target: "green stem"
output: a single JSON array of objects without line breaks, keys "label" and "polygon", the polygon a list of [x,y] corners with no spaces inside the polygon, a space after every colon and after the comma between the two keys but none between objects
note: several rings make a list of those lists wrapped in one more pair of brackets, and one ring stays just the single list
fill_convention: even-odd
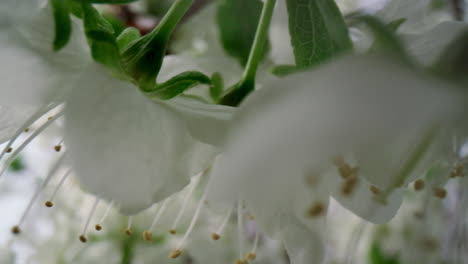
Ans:
[{"label": "green stem", "polygon": [[276,0],[266,0],[263,6],[262,12],[257,30],[242,79],[223,96],[219,103],[224,105],[235,106],[239,105],[247,95],[255,89],[255,83],[258,66],[262,60],[263,50],[268,37],[268,34],[275,6]]},{"label": "green stem", "polygon": [[263,7],[259,25],[254,40],[252,49],[250,53],[244,73],[243,78],[243,82],[255,82],[256,75],[258,66],[262,58],[263,52],[268,35],[270,25],[276,1],[277,0],[266,0]]},{"label": "green stem", "polygon": [[155,28],[155,33],[159,35],[163,35],[168,38],[174,30],[175,28],[191,6],[194,0],[176,0],[167,13],[163,18],[156,29]]}]

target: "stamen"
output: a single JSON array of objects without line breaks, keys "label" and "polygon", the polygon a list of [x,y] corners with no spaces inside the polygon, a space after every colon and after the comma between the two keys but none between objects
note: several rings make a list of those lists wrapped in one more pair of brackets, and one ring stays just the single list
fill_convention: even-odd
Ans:
[{"label": "stamen", "polygon": [[54,147],[54,148],[56,152],[60,152],[62,148],[62,145],[64,140],[63,138],[58,142],[60,143],[57,143]]},{"label": "stamen", "polygon": [[114,202],[115,201],[111,201],[107,207],[103,215],[99,221],[98,224],[95,225],[95,229],[98,231],[102,230],[102,224],[105,220],[109,214],[110,211],[113,206]]},{"label": "stamen", "polygon": [[125,233],[129,236],[133,235],[132,234],[132,228],[131,230],[132,224],[132,216],[129,216],[128,219],[127,230],[126,228]]},{"label": "stamen", "polygon": [[433,190],[433,192],[434,196],[439,197],[437,198],[444,199],[446,197],[447,193],[447,191],[443,188],[439,187],[435,187]]},{"label": "stamen", "polygon": [[217,232],[212,234],[212,239],[215,240],[219,240],[232,214],[234,206],[232,206],[227,213],[223,220],[221,225],[218,229]]},{"label": "stamen", "polygon": [[53,207],[53,201],[55,197],[58,192],[58,191],[62,186],[66,179],[67,179],[71,172],[71,170],[68,170],[62,177],[59,182],[52,194],[50,199],[49,200],[45,202],[45,206],[51,208],[49,207]]},{"label": "stamen", "polygon": [[12,228],[13,235],[14,234],[19,234],[21,231],[20,227],[23,223],[32,207],[32,206],[42,191],[47,185],[50,181],[52,177],[56,172],[64,159],[65,155],[62,155],[54,164],[50,170],[47,176],[40,187],[38,188],[29,202],[19,221],[17,225]]},{"label": "stamen", "polygon": [[26,133],[28,133],[30,130],[29,126],[28,128],[25,128],[24,131]]},{"label": "stamen", "polygon": [[244,252],[243,233],[243,223],[242,202],[240,201],[238,201],[237,207],[237,211],[238,229],[238,234],[239,250],[240,260],[242,260],[244,256]]},{"label": "stamen", "polygon": [[425,183],[423,179],[419,179],[414,182],[414,186],[413,186],[415,190],[416,191],[420,191],[424,189],[425,185]]},{"label": "stamen", "polygon": [[372,184],[369,188],[371,192],[375,195],[379,195],[382,191],[377,187],[373,185]]},{"label": "stamen", "polygon": [[94,214],[100,199],[99,197],[96,197],[86,221],[83,231],[79,238],[79,239],[82,243],[86,243],[87,241],[86,234],[91,220]]},{"label": "stamen", "polygon": [[168,201],[169,203],[170,198],[166,198],[168,199],[165,199],[160,208],[158,209],[150,227],[148,230],[144,231],[143,236],[143,238],[147,241],[152,241],[152,235],[153,237],[152,231],[154,227],[158,222],[160,218],[164,212],[167,207]]},{"label": "stamen", "polygon": [[188,238],[192,231],[198,219],[205,200],[208,192],[209,186],[206,186],[203,194],[199,202],[198,203],[196,210],[187,230],[182,239],[178,244],[178,246],[170,253],[169,257],[172,258],[176,258],[180,256],[182,252],[182,248],[185,242]]},{"label": "stamen", "polygon": [[315,217],[322,216],[326,210],[326,206],[320,201],[317,201],[312,204],[307,212],[307,215],[310,217]]},{"label": "stamen", "polygon": [[256,258],[256,252],[258,247],[259,235],[258,229],[255,234],[255,237],[253,249],[247,254],[246,259],[249,261],[254,261]]},{"label": "stamen", "polygon": [[15,132],[13,136],[7,144],[6,146],[0,154],[0,160],[2,159],[5,154],[5,153],[9,153],[13,150],[11,146],[16,140],[23,132],[26,128],[30,126],[42,116],[48,112],[52,109],[58,105],[55,104],[51,104],[44,107],[39,108],[32,116],[28,118],[22,126]]},{"label": "stamen", "polygon": [[170,234],[176,234],[176,228],[180,220],[186,209],[191,196],[192,196],[193,192],[195,188],[198,184],[200,177],[196,178],[195,178],[193,183],[190,186],[188,191],[184,198],[183,204],[181,209],[178,214],[170,230],[169,231]]},{"label": "stamen", "polygon": [[456,164],[452,170],[450,174],[450,176],[451,178],[462,177],[465,175],[464,168],[462,164]]},{"label": "stamen", "polygon": [[352,194],[353,193],[358,182],[358,180],[356,176],[354,175],[350,176],[349,176],[346,178],[341,186],[341,190],[342,194],[347,196]]},{"label": "stamen", "polygon": [[0,176],[9,168],[12,163],[23,149],[34,139],[43,131],[53,122],[57,119],[63,115],[64,110],[62,110],[50,120],[46,122],[41,126],[29,137],[13,152],[5,162],[4,166],[0,172]]}]

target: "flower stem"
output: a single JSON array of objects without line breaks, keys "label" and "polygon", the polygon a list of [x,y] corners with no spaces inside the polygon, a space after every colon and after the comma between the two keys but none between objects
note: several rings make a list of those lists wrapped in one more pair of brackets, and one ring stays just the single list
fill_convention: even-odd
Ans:
[{"label": "flower stem", "polygon": [[263,52],[268,35],[270,25],[276,1],[277,0],[266,0],[264,4],[258,28],[254,40],[252,49],[250,53],[244,73],[243,80],[249,82],[254,82],[256,75],[258,66],[262,58]]},{"label": "flower stem", "polygon": [[263,50],[268,37],[268,34],[275,6],[276,0],[265,0],[256,34],[254,40],[245,69],[242,79],[231,89],[227,93],[221,100],[220,103],[226,105],[235,106],[239,105],[246,96],[255,89],[255,82],[258,66],[262,59]]},{"label": "flower stem", "polygon": [[176,0],[161,21],[156,29],[158,35],[162,35],[168,38],[171,34],[175,28],[191,6],[194,0]]}]

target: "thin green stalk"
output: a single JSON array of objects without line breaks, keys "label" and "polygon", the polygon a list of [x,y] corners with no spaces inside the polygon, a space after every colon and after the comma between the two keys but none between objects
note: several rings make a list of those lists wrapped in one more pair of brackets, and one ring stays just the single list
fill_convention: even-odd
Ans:
[{"label": "thin green stalk", "polygon": [[167,13],[163,18],[159,24],[156,30],[158,35],[164,35],[169,37],[170,35],[191,6],[194,0],[176,0]]},{"label": "thin green stalk", "polygon": [[250,53],[244,73],[243,78],[244,82],[254,82],[255,80],[258,66],[261,61],[267,38],[276,1],[277,0],[266,0],[263,7],[262,13],[260,18],[260,22],[254,40],[252,49]]}]

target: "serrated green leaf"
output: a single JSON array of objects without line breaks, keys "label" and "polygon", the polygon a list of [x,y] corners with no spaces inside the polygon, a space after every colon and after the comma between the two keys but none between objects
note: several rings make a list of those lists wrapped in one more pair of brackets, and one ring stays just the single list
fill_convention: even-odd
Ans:
[{"label": "serrated green leaf", "polygon": [[[237,59],[244,66],[246,65],[255,36],[262,10],[263,6],[262,2],[258,0],[219,0],[219,3],[217,13],[217,22],[221,36],[221,42],[226,52]],[[269,43],[267,42],[264,49],[263,58],[269,50]]]},{"label": "serrated green leaf", "polygon": [[224,82],[222,76],[219,72],[214,72],[216,73],[213,73],[211,78],[210,95],[212,99],[214,102],[218,102],[221,96],[224,89]]},{"label": "serrated green leaf", "polygon": [[323,62],[331,58],[340,53],[350,50],[353,46],[348,33],[348,29],[340,12],[336,4],[333,0],[286,0],[289,17],[289,29],[296,62],[296,65],[301,68],[309,67]]},{"label": "serrated green leaf", "polygon": [[57,51],[61,49],[66,46],[66,45],[70,39],[72,31],[71,23],[71,19],[68,5],[67,0],[51,0],[51,5],[52,7],[55,26],[55,35],[53,43],[53,51]]},{"label": "serrated green leaf", "polygon": [[86,3],[82,4],[84,28],[90,47],[93,59],[97,62],[103,64],[116,71],[121,72],[122,70],[120,52],[116,40],[115,32],[112,25],[91,5]]},{"label": "serrated green leaf", "polygon": [[128,47],[133,41],[135,41],[141,37],[140,31],[137,29],[133,27],[128,27],[118,36],[117,40],[117,44],[119,48],[121,51]]},{"label": "serrated green leaf", "polygon": [[384,24],[381,20],[373,16],[361,16],[354,18],[358,21],[362,22],[369,27],[373,34],[375,38],[374,42],[369,50],[372,52],[378,51],[379,52],[384,52],[389,54],[398,57],[409,64],[412,64],[410,57],[407,52],[405,48],[400,40],[396,35],[394,31],[395,26],[389,25]]},{"label": "serrated green leaf", "polygon": [[184,72],[176,76],[161,84],[158,84],[154,90],[145,92],[147,96],[154,98],[158,98],[163,100],[167,100],[172,98],[195,86],[203,84],[209,85],[211,82],[210,78],[201,72],[189,71],[188,72]]}]

